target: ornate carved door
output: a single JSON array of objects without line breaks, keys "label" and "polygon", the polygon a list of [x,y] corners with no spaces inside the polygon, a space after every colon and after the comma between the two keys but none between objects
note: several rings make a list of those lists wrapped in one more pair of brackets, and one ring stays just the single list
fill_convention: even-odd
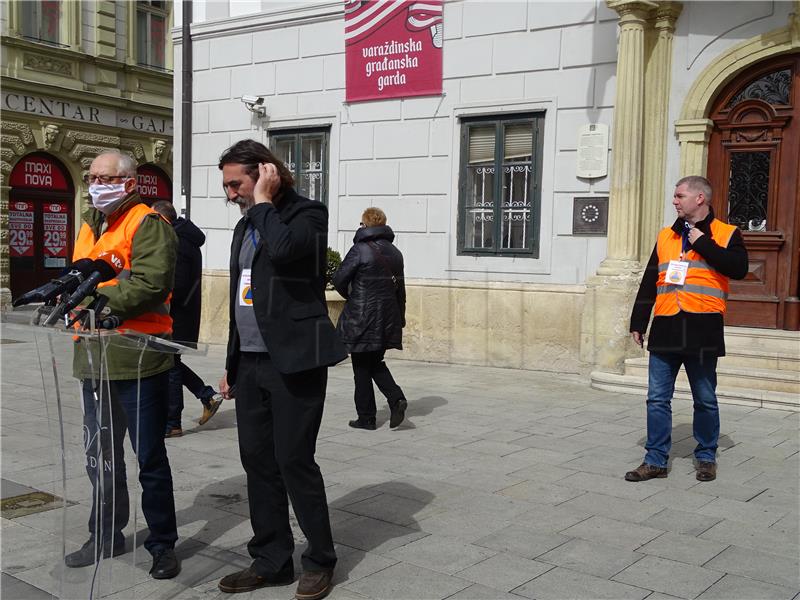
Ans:
[{"label": "ornate carved door", "polygon": [[713,206],[716,215],[741,229],[749,253],[750,267],[746,280],[731,283],[726,324],[731,325],[800,330],[800,304],[798,287],[800,216],[800,53],[777,57],[756,65],[733,80],[719,95],[710,115],[714,123],[709,149],[708,176],[714,189]]}]

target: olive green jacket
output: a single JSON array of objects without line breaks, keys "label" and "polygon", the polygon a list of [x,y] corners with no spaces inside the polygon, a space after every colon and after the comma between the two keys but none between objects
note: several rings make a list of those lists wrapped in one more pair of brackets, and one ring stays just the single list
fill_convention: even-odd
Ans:
[{"label": "olive green jacket", "polygon": [[[156,214],[145,218],[136,231],[132,243],[131,273],[129,279],[118,280],[117,285],[104,287],[99,291],[109,299],[104,313],[115,315],[124,320],[152,310],[166,300],[173,287],[178,240],[173,227]],[[106,343],[106,359],[103,370],[107,369],[107,378],[113,380],[133,379],[155,375],[165,371],[173,366],[173,358],[171,354],[135,348],[134,344],[110,337]],[[82,379],[94,377],[100,368],[99,344],[95,339],[84,338],[77,342],[73,365],[74,376]],[[97,239],[101,236],[106,216],[91,205],[82,215],[83,221],[91,227]],[[141,202],[139,195],[134,192],[124,199],[119,208],[107,218],[109,223],[113,223],[133,207]]]}]

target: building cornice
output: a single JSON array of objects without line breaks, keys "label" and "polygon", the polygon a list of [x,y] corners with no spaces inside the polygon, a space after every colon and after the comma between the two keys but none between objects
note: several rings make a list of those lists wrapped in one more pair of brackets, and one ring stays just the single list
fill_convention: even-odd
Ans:
[{"label": "building cornice", "polygon": [[[344,12],[344,6],[341,0],[333,1],[326,0],[319,2],[307,2],[301,6],[266,12],[256,13],[202,22],[193,23],[191,27],[191,36],[193,40],[200,40],[226,36],[238,33],[249,33],[295,25],[300,23],[305,24],[335,20],[343,18]],[[181,44],[181,28],[173,28],[171,32],[173,44],[177,46]]]},{"label": "building cornice", "polygon": [[[74,101],[79,103],[124,110],[130,112],[137,112],[172,119],[173,115],[173,110],[171,106],[163,106],[95,93],[86,91],[67,88],[57,85],[53,85],[37,82],[35,92],[31,88],[30,82],[9,77],[2,77],[3,92],[11,91],[36,96],[51,96]],[[25,115],[12,111],[2,111],[8,115],[15,114]]]}]

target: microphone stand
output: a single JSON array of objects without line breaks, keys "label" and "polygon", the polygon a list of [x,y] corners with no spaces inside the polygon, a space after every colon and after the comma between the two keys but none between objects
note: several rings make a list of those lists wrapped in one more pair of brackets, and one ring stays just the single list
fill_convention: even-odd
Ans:
[{"label": "microphone stand", "polygon": [[97,315],[104,308],[108,301],[108,297],[102,294],[94,294],[91,303],[85,308],[80,310],[66,325],[67,328],[72,327],[76,322],[80,321],[82,329],[88,330],[90,325],[88,322],[91,310]]}]

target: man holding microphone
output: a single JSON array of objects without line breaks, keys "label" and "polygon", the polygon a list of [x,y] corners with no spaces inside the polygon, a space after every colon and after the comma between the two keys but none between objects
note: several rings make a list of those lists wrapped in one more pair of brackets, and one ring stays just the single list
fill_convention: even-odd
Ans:
[{"label": "man holding microphone", "polygon": [[635,482],[667,477],[672,425],[671,401],[679,368],[684,365],[690,383],[694,404],[693,434],[697,444],[695,451],[697,481],[710,481],[716,478],[716,454],[720,426],[716,390],[716,367],[718,358],[725,354],[723,317],[725,313],[730,278],[743,279],[748,271],[748,259],[742,236],[737,227],[716,220],[710,205],[712,191],[708,179],[698,176],[689,176],[677,181],[672,201],[678,217],[671,227],[664,228],[658,235],[657,242],[643,276],[631,316],[630,330],[635,343],[643,345],[651,310],[655,307],[648,343],[650,353],[647,404],[647,430],[646,453],[643,463],[636,469],[625,474],[625,480]]}]

